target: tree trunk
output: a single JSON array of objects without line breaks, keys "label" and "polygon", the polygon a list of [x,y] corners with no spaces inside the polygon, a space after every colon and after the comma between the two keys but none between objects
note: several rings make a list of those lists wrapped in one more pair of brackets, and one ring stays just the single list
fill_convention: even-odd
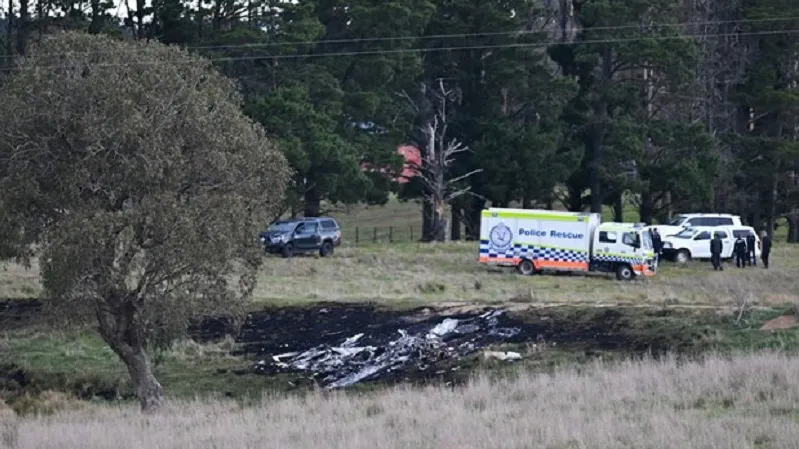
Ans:
[{"label": "tree trunk", "polygon": [[127,368],[140,404],[142,412],[153,412],[162,408],[163,404],[163,389],[161,385],[155,377],[152,371],[152,367],[148,358],[142,349],[138,348],[129,352],[124,356],[121,357]]},{"label": "tree trunk", "polygon": [[101,13],[100,0],[91,0],[91,17],[90,24],[88,30],[89,34],[99,34],[102,30]]},{"label": "tree trunk", "polygon": [[135,14],[137,19],[137,25],[136,36],[138,40],[142,40],[145,36],[144,14],[146,6],[144,0],[136,0],[136,10]]},{"label": "tree trunk", "polygon": [[19,20],[17,26],[17,53],[22,56],[26,53],[27,39],[27,34],[29,19],[29,0],[20,0],[20,7]]},{"label": "tree trunk", "polygon": [[475,241],[480,239],[480,231],[482,212],[486,204],[485,200],[475,196],[469,202],[464,215],[465,221],[466,236],[467,240]]},{"label": "tree trunk", "polygon": [[433,225],[433,208],[431,203],[425,199],[422,206],[422,224],[421,241],[430,241],[431,232]]},{"label": "tree trunk", "polygon": [[6,27],[6,65],[10,67],[12,65],[13,57],[13,48],[12,31],[15,24],[14,15],[14,4],[13,0],[8,0],[7,20]]},{"label": "tree trunk", "polygon": [[461,208],[454,204],[451,209],[452,209],[451,218],[451,227],[450,234],[451,240],[456,241],[461,240],[461,232],[462,214],[463,212]]},{"label": "tree trunk", "polygon": [[440,198],[433,198],[433,210],[431,232],[430,240],[433,241],[444,242],[446,238],[446,222],[444,201]]},{"label": "tree trunk", "polygon": [[304,196],[304,217],[318,217],[320,214],[321,202],[321,198],[319,194],[318,189],[314,186],[309,187],[311,188],[306,189]]},{"label": "tree trunk", "polygon": [[768,193],[766,224],[768,234],[773,243],[775,224],[775,218],[777,214],[777,192],[779,180],[775,175],[772,180],[771,188]]},{"label": "tree trunk", "polygon": [[620,193],[614,196],[614,220],[620,223],[624,221],[624,210],[623,193]]},{"label": "tree trunk", "polygon": [[788,224],[788,230],[787,243],[799,243],[799,211],[794,211],[786,216]]},{"label": "tree trunk", "polygon": [[604,193],[602,189],[602,178],[601,174],[604,164],[604,150],[605,136],[607,129],[607,123],[609,116],[609,106],[607,97],[609,93],[607,90],[611,80],[613,69],[613,49],[611,45],[606,45],[602,58],[602,92],[599,93],[601,97],[597,109],[599,119],[594,125],[592,144],[592,157],[590,167],[591,213],[601,213],[604,201]]},{"label": "tree trunk", "polygon": [[643,192],[641,195],[641,201],[640,199],[639,209],[640,221],[651,225],[654,213],[654,206],[651,195],[647,192]]},{"label": "tree trunk", "polygon": [[97,302],[97,317],[101,336],[108,345],[120,358],[127,367],[133,386],[143,412],[156,412],[163,406],[163,391],[162,387],[153,374],[151,365],[145,351],[146,340],[144,336],[144,326],[139,317],[138,312],[133,300],[117,294],[108,294],[110,300]]},{"label": "tree trunk", "polygon": [[578,187],[573,185],[568,185],[568,202],[567,209],[572,212],[579,212],[583,210],[582,187]]}]

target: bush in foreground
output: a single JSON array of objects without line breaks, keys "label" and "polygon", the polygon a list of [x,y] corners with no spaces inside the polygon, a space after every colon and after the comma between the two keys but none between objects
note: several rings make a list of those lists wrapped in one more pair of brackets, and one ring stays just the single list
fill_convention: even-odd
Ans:
[{"label": "bush in foreground", "polygon": [[598,363],[585,369],[562,369],[551,375],[525,375],[496,383],[480,377],[461,390],[439,387],[422,390],[399,388],[368,396],[312,394],[308,396],[266,400],[258,407],[242,408],[227,402],[168,403],[167,413],[156,418],[139,415],[129,408],[106,409],[102,406],[89,411],[20,420],[14,449],[59,448],[254,448],[270,447],[311,449],[319,447],[348,449],[397,448],[614,448],[627,447],[656,449],[794,447],[799,435],[799,423],[795,418],[795,404],[799,402],[799,359],[774,353],[740,356],[731,360],[713,356],[698,362],[679,364],[674,360],[630,362],[614,365]]}]

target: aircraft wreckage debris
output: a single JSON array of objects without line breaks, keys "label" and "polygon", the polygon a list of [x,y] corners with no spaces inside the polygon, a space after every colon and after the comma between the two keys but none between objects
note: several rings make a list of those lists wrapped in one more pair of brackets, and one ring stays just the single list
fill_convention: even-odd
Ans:
[{"label": "aircraft wreckage debris", "polygon": [[[422,371],[431,370],[439,362],[456,359],[477,352],[487,345],[507,341],[521,332],[520,327],[501,327],[499,318],[504,312],[500,310],[492,310],[479,315],[463,319],[447,318],[435,325],[425,324],[408,327],[387,335],[368,335],[361,333],[340,340],[335,344],[322,344],[306,350],[273,355],[271,358],[259,361],[254,368],[257,373],[272,374],[283,372],[308,373],[322,385],[329,389],[345,387],[367,380],[376,380],[400,371],[415,369]],[[497,359],[514,360],[520,358],[515,352],[501,358],[493,354]]]}]

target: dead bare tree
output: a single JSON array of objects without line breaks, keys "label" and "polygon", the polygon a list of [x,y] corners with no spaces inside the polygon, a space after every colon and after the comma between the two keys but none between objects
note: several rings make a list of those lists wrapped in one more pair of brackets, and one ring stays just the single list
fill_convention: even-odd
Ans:
[{"label": "dead bare tree", "polygon": [[458,101],[459,93],[456,89],[448,89],[443,79],[439,79],[435,86],[425,83],[421,84],[419,94],[416,100],[403,91],[402,96],[407,99],[417,118],[413,135],[414,144],[421,151],[421,163],[411,163],[411,168],[415,170],[423,188],[424,199],[432,213],[428,235],[423,236],[424,241],[446,241],[447,220],[445,216],[446,206],[459,197],[470,192],[470,186],[462,184],[466,179],[483,170],[477,169],[464,174],[453,176],[451,170],[457,155],[470,151],[469,147],[452,135],[449,123],[450,111]]}]

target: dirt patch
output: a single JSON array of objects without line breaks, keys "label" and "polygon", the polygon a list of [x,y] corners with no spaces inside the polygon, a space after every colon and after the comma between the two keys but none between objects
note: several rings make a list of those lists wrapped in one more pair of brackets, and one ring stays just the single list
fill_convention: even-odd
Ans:
[{"label": "dirt patch", "polygon": [[764,323],[760,330],[766,331],[787,329],[795,327],[799,325],[799,320],[796,316],[792,315],[784,315],[779,317],[775,318]]}]

